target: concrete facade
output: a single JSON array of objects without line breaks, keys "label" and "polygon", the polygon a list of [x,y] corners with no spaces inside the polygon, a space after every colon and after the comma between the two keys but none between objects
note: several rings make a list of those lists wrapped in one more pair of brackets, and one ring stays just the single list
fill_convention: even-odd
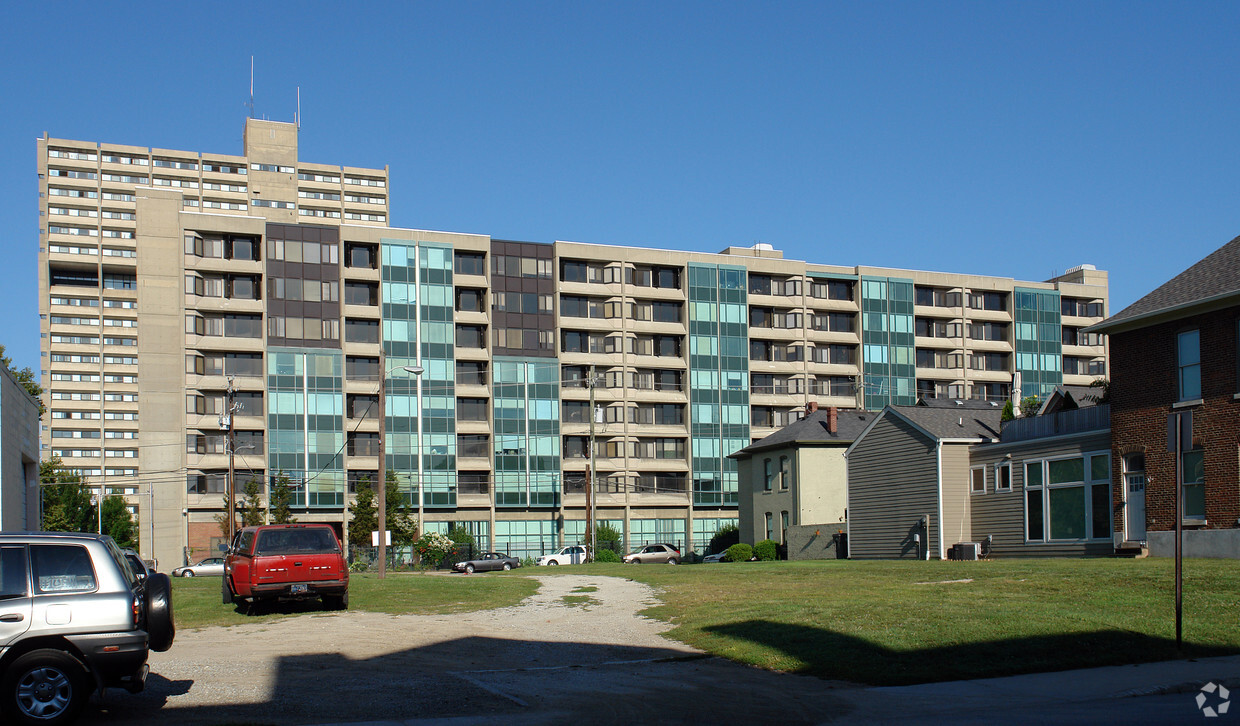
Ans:
[{"label": "concrete facade", "polygon": [[0,366],[0,529],[10,531],[39,530],[39,438],[40,418],[38,404],[7,368]]},{"label": "concrete facade", "polygon": [[[717,254],[563,242],[539,244],[389,226],[388,171],[303,162],[295,125],[249,119],[241,155],[223,155],[47,138],[37,140],[40,189],[39,279],[48,424],[40,450],[128,499],[139,523],[142,553],[168,568],[215,551],[230,456],[220,423],[230,384],[246,406],[231,417],[238,490],[250,476],[266,484],[282,469],[296,471],[299,520],[333,522],[343,533],[349,499],[359,479],[378,475],[378,352],[385,350],[390,367],[426,363],[417,384],[389,379],[387,460],[424,529],[469,528],[487,546],[533,554],[583,536],[588,485],[594,492],[597,516],[621,530],[629,545],[668,540],[696,550],[738,515],[738,471],[727,455],[797,419],[811,402],[846,410],[932,396],[997,399],[1028,355],[1023,300],[1036,293],[1055,309],[1057,340],[1037,340],[1046,375],[1084,385],[1106,368],[1106,345],[1080,331],[1103,316],[1108,300],[1106,273],[1085,265],[1048,282],[787,260],[776,250],[730,247]],[[838,501],[802,502],[818,518],[831,519]],[[276,370],[294,357],[299,377]]]}]

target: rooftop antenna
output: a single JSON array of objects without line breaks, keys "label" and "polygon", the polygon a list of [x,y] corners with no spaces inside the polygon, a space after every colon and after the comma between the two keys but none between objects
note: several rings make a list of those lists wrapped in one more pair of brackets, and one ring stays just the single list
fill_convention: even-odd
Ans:
[{"label": "rooftop antenna", "polygon": [[252,54],[251,59],[251,67],[250,90],[249,113],[249,118],[254,118],[254,57]]},{"label": "rooftop antenna", "polygon": [[298,85],[297,90],[297,107],[295,117],[295,125],[298,130],[300,129],[300,122],[301,118],[300,113],[300,88]]}]

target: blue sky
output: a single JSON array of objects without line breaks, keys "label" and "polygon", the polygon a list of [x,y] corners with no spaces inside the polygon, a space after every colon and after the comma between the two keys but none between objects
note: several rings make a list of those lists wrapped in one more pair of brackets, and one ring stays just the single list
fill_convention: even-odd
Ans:
[{"label": "blue sky", "polygon": [[10,3],[1,22],[0,217],[6,220],[0,278],[7,303],[0,338],[17,366],[38,369],[36,137],[42,136],[239,154],[254,55],[256,116],[291,122],[301,86],[301,157],[307,161],[391,168],[391,224],[541,242],[565,240],[716,252],[729,245],[772,244],[789,258],[1042,279],[1084,262],[1109,271],[1115,312],[1240,233],[1240,95],[1235,91],[1240,3],[781,2],[373,3],[92,3]]}]

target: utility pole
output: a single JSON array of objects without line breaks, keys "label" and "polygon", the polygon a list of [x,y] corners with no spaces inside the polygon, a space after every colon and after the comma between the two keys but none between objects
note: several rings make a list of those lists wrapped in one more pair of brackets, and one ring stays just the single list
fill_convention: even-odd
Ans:
[{"label": "utility pole", "polygon": [[231,546],[236,530],[235,513],[235,470],[234,459],[235,455],[234,414],[240,407],[235,401],[236,390],[233,377],[229,376],[226,392],[226,404],[224,413],[219,417],[220,427],[227,429],[227,441],[226,446],[229,458],[228,476],[226,486],[227,546]]},{"label": "utility pole", "polygon": [[381,580],[386,577],[386,515],[387,511],[386,499],[386,379],[388,374],[385,352],[380,344],[379,368],[381,376],[379,384],[378,405],[378,437],[379,441],[378,476],[376,491],[377,505],[378,550],[377,555],[379,562],[378,576]]}]

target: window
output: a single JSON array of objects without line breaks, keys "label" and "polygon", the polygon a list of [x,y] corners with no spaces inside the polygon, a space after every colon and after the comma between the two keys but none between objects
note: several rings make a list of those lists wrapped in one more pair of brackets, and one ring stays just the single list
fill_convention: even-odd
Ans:
[{"label": "window", "polygon": [[489,435],[485,434],[457,434],[457,452],[459,457],[485,458],[489,456]]},{"label": "window", "polygon": [[1177,350],[1179,401],[1195,400],[1202,398],[1201,383],[1200,330],[1190,330],[1178,334]]},{"label": "window", "polygon": [[995,464],[995,487],[996,491],[1011,491],[1011,476],[1012,468],[1010,463]]},{"label": "window", "polygon": [[780,542],[786,542],[786,534],[790,524],[790,517],[788,511],[781,511],[781,535]]},{"label": "window", "polygon": [[456,288],[456,311],[461,312],[482,312],[483,308],[484,290],[468,288]]},{"label": "window", "polygon": [[970,492],[973,494],[985,494],[985,467],[973,467],[970,472]]},{"label": "window", "polygon": [[1181,512],[1184,519],[1189,520],[1206,520],[1205,501],[1204,451],[1200,450],[1182,452],[1183,466],[1183,499]]},{"label": "window", "polygon": [[483,276],[486,274],[485,254],[475,253],[456,252],[454,255],[454,267],[456,274],[474,275]]},{"label": "window", "polygon": [[[791,461],[788,456],[781,456],[779,460],[780,468],[780,489],[785,491],[790,488],[792,476]],[[786,522],[787,513],[785,512],[784,528],[787,529],[787,520]]]},{"label": "window", "polygon": [[767,512],[765,515],[765,521],[766,535],[765,539],[769,540],[773,539],[773,516],[771,512]]},{"label": "window", "polygon": [[763,477],[764,485],[764,491],[768,492],[772,491],[773,477],[773,463],[771,459],[764,459],[764,473]]},{"label": "window", "polygon": [[457,421],[471,421],[486,422],[488,419],[489,407],[487,399],[477,398],[457,398]]},{"label": "window", "polygon": [[74,545],[31,545],[30,553],[35,585],[37,593],[87,592],[96,589],[96,579],[91,560],[86,548]]},{"label": "window", "polygon": [[1110,457],[1106,452],[1066,458],[1027,462],[1025,468],[1027,539],[1032,541],[1102,539],[1111,537],[1110,487]]}]

